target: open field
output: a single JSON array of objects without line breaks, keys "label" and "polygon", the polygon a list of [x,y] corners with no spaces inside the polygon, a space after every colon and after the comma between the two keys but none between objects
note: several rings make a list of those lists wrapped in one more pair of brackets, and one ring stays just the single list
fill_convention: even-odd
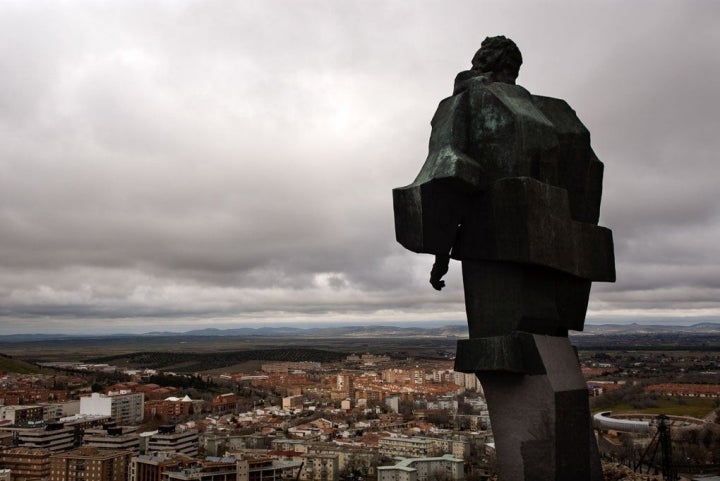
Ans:
[{"label": "open field", "polygon": [[325,338],[280,338],[261,336],[254,337],[240,336],[156,336],[136,337],[111,337],[58,339],[46,341],[8,342],[0,343],[0,352],[15,358],[35,362],[89,362],[90,360],[136,353],[171,353],[180,357],[185,356],[190,357],[213,354],[219,357],[226,353],[230,364],[235,364],[236,353],[244,351],[302,349],[310,349],[344,354],[357,353],[385,354],[394,357],[447,358],[455,353],[456,339],[414,338],[343,338],[339,339]]}]

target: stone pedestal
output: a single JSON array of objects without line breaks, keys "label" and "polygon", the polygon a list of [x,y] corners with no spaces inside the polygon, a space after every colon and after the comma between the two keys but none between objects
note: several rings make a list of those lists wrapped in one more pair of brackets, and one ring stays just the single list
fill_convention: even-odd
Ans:
[{"label": "stone pedestal", "polygon": [[508,335],[459,341],[455,370],[476,373],[482,385],[487,400],[497,453],[499,477],[500,481],[602,481],[602,475],[596,443],[591,426],[586,383],[581,373],[576,353],[566,337],[560,337],[517,332]]}]

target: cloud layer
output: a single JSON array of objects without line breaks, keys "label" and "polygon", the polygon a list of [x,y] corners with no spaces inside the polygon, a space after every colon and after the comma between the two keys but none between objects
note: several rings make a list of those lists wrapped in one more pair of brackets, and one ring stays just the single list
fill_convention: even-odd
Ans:
[{"label": "cloud layer", "polygon": [[602,223],[615,231],[618,283],[594,286],[589,319],[715,317],[720,311],[719,222],[717,185],[720,121],[716,79],[720,77],[718,17],[720,6],[710,2],[434,2],[352,2],[178,1],[164,2],[3,2],[0,6],[0,284],[0,332],[143,331],[253,323],[382,322],[464,319],[459,265],[453,265],[446,292],[436,293],[426,283],[432,258],[406,253],[394,240],[390,189],[410,182],[425,159],[431,117],[438,102],[451,93],[453,75],[464,69],[485,35],[504,34],[516,40],[526,59],[518,82],[535,93],[566,98],[592,132],[594,149],[606,166]]}]

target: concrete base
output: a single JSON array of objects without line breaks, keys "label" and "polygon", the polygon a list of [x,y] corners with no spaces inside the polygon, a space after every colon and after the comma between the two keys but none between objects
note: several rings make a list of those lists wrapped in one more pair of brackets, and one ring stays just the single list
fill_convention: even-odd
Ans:
[{"label": "concrete base", "polygon": [[[519,358],[528,351],[527,340],[531,337],[535,347],[532,357],[539,356],[544,372],[538,373],[538,365],[531,372],[519,373],[517,369],[510,370],[498,369],[498,365],[479,366],[476,359],[474,366],[456,364],[456,370],[476,373],[482,385],[487,400],[496,447],[500,481],[602,481],[602,473],[596,443],[591,426],[586,383],[581,373],[576,353],[567,338],[532,334],[520,334],[517,346]],[[459,345],[458,359],[460,363],[472,357],[462,353]],[[512,350],[506,337],[501,344],[504,350]],[[471,339],[475,344],[481,340]]]}]

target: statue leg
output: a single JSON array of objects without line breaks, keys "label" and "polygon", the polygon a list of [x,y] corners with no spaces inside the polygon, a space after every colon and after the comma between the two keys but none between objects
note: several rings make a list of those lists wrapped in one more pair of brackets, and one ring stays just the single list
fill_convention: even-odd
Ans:
[{"label": "statue leg", "polygon": [[555,273],[546,269],[502,263],[464,261],[463,266],[470,339],[459,342],[455,370],[476,373],[485,393],[495,440],[500,481],[598,481],[602,479],[599,459],[591,426],[586,383],[581,373],[576,353],[566,336],[569,319],[576,321],[587,302],[582,296],[589,292],[589,283],[572,284],[562,275],[554,279]]},{"label": "statue leg", "polygon": [[478,372],[477,376],[482,385],[488,405],[498,460],[498,469],[501,481],[599,481],[603,478],[591,425],[586,384],[580,372],[575,353],[567,338],[538,335],[532,335],[537,351],[547,373],[530,375],[502,372]]}]

